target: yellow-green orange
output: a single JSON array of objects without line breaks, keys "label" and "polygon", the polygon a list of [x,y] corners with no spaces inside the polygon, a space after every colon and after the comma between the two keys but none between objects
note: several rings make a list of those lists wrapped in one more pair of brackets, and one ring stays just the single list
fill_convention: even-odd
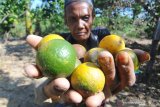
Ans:
[{"label": "yellow-green orange", "polygon": [[79,65],[81,64],[81,62],[77,57],[76,59],[75,68]]},{"label": "yellow-green orange", "polygon": [[109,35],[107,36],[106,36],[100,41],[99,46],[101,48],[107,49],[107,50],[113,54],[115,54],[119,51],[125,48],[125,43],[123,38],[117,35]]},{"label": "yellow-green orange", "polygon": [[71,44],[68,41],[60,39],[53,39],[55,40],[51,40],[44,44],[39,47],[37,51],[36,62],[38,66],[38,67],[42,72],[45,76],[54,77],[52,78],[61,77],[66,77],[70,75],[74,69],[75,68],[76,58],[76,54],[75,50]]},{"label": "yellow-green orange", "polygon": [[84,56],[84,62],[90,62],[94,63],[98,65],[98,59],[97,61],[98,54],[102,51],[106,50],[105,49],[97,47],[93,48],[87,51],[85,55]]},{"label": "yellow-green orange", "polygon": [[63,39],[63,40],[65,39],[61,36],[57,34],[49,34],[43,37],[43,38],[38,45],[38,47],[46,43],[51,40],[56,39]]},{"label": "yellow-green orange", "polygon": [[73,71],[73,72],[71,76],[71,84],[73,88],[74,89],[78,92],[85,98],[98,92],[101,92],[103,90],[105,82],[105,77],[102,71],[94,64],[90,62],[86,62],[81,64]]}]

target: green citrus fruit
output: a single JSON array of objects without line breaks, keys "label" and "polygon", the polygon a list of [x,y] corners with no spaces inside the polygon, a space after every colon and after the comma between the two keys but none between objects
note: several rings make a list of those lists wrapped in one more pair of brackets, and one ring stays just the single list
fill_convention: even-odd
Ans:
[{"label": "green citrus fruit", "polygon": [[100,41],[99,46],[101,48],[103,48],[107,50],[113,54],[115,54],[119,51],[125,48],[125,43],[123,38],[117,35],[110,35],[106,36]]},{"label": "green citrus fruit", "polygon": [[89,62],[85,62],[85,63],[80,64],[73,72],[71,76],[71,84],[73,88],[74,89],[78,92],[85,98],[98,92],[101,92],[103,90],[105,82],[105,77],[102,71],[93,63]]},{"label": "green citrus fruit", "polygon": [[45,76],[54,77],[52,78],[61,77],[66,77],[70,75],[74,69],[75,68],[76,58],[76,54],[75,50],[71,44],[68,41],[60,39],[53,39],[55,40],[51,40],[46,43],[42,45],[38,48],[36,58],[36,62],[38,67],[42,72]]},{"label": "green citrus fruit", "polygon": [[56,39],[63,39],[63,40],[65,39],[61,36],[57,34],[49,34],[43,37],[43,38],[38,45],[38,47],[46,43],[51,40]]}]

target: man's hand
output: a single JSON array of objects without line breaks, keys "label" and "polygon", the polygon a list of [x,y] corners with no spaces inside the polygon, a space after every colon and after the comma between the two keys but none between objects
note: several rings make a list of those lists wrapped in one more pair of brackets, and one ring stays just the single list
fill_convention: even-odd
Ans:
[{"label": "man's hand", "polygon": [[[107,79],[108,78],[108,76],[111,80],[110,84],[106,84],[104,91],[105,92],[100,92],[87,98],[87,99],[83,99],[81,95],[77,92],[70,88],[70,82],[65,78],[58,78],[54,80],[53,80],[45,86],[44,87],[44,92],[47,97],[48,95],[48,98],[52,98],[53,100],[59,98],[59,99],[63,99],[64,102],[71,103],[79,104],[80,103],[84,100],[87,107],[96,107],[100,106],[105,99],[109,98],[112,94],[110,90],[107,90],[111,88],[109,87],[114,87],[112,91],[115,93],[113,94],[117,93],[122,90],[127,86],[130,86],[134,84],[136,79],[134,72],[134,66],[132,60],[128,54],[127,53],[121,54],[119,54],[116,58],[115,62],[114,64],[114,59],[112,55],[109,53],[107,53],[105,57],[110,60],[105,60],[108,67],[103,67],[103,69],[102,69]],[[25,69],[27,75],[31,78],[39,78],[43,77],[43,76],[39,70],[37,69],[36,65],[27,65]],[[34,35],[29,35],[26,40],[33,48],[37,49],[37,46],[40,41],[42,38],[38,36]],[[120,78],[120,82],[117,84],[114,83],[116,72],[115,66],[117,66],[118,75]],[[111,78],[109,77],[110,75],[104,72],[106,71],[110,71],[110,70],[114,71],[113,74],[113,78]],[[122,62],[122,59],[126,59],[124,60]],[[107,83],[108,79],[106,82]]]},{"label": "man's hand", "polygon": [[[127,86],[131,86],[135,83],[136,79],[136,77],[134,71],[134,65],[132,60],[128,53],[124,52],[123,53],[121,52],[118,53],[115,58],[115,62],[114,59],[114,58],[111,53],[106,50],[99,53],[98,58],[98,62],[101,68],[104,73],[106,78],[106,82],[104,91],[106,98],[106,99],[117,93],[122,90]],[[119,80],[116,78],[119,77]],[[115,68],[116,66],[117,68],[117,69]]]},{"label": "man's hand", "polygon": [[[68,89],[70,88],[70,84],[68,80],[65,78],[58,78],[54,80],[49,83],[44,88],[45,95],[49,97],[47,98],[53,98],[51,99],[57,98],[66,92],[70,94],[65,94],[69,96],[69,97],[71,96],[71,98],[68,98],[67,97],[63,99],[70,99],[72,101],[73,99],[74,103],[80,103],[82,100],[81,96],[79,94],[75,94],[73,95],[71,94],[75,92],[72,91],[71,93]],[[43,77],[42,73],[39,71],[36,65],[28,65],[25,67],[25,71],[28,77],[37,79]],[[26,40],[33,48],[37,50],[37,46],[40,41],[41,41],[42,37],[34,35],[29,35]],[[73,97],[74,95],[74,98],[72,98]]]}]

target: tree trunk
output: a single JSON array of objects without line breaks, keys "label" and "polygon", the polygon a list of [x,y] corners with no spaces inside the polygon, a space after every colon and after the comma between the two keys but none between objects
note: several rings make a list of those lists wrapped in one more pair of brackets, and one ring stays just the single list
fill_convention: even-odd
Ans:
[{"label": "tree trunk", "polygon": [[40,20],[36,20],[35,31],[34,33],[37,35],[41,36],[41,31]]},{"label": "tree trunk", "polygon": [[156,53],[157,49],[157,48],[159,40],[152,40],[152,42],[150,54],[151,58],[147,65],[146,72],[145,71],[145,76],[144,80],[149,83],[152,76],[153,65],[155,60],[155,58],[157,51]]},{"label": "tree trunk", "polygon": [[9,43],[8,42],[9,36],[9,31],[6,31],[3,38],[5,44]]},{"label": "tree trunk", "polygon": [[148,83],[149,82],[151,77],[152,77],[152,75],[151,71],[153,70],[153,66],[155,59],[157,51],[158,43],[160,40],[160,17],[158,21],[157,20],[157,25],[155,33],[152,40],[151,51],[150,52],[151,58],[147,65],[147,67],[145,75],[145,81],[146,79]]}]

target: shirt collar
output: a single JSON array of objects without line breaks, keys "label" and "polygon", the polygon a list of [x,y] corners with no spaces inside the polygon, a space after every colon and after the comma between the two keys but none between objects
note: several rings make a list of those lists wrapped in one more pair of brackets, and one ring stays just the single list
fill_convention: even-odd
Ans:
[{"label": "shirt collar", "polygon": [[[98,47],[99,41],[98,40],[98,36],[92,33],[91,32],[91,36],[90,34],[88,41],[87,39],[87,47],[84,47],[88,50],[92,48],[97,47]],[[73,37],[72,35],[69,35],[68,38],[65,39],[70,42],[72,44],[76,44],[77,42]]]}]

